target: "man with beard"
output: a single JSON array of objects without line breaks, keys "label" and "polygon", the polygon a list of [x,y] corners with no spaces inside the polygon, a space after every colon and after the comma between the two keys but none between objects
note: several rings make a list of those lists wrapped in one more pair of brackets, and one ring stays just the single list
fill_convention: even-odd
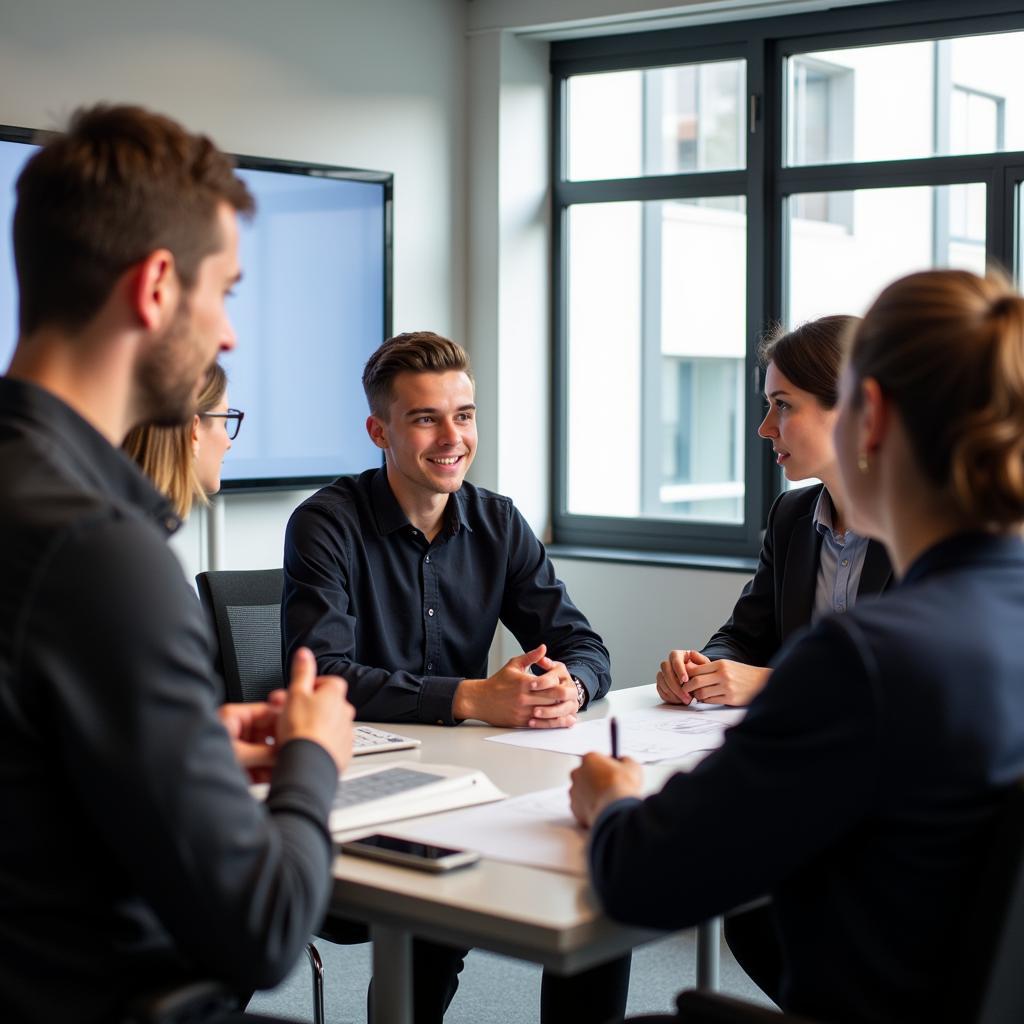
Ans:
[{"label": "man with beard", "polygon": [[[350,758],[352,710],[340,678],[318,678],[311,653],[298,651],[284,708],[226,706],[219,716],[210,642],[196,602],[164,541],[178,524],[166,501],[117,449],[128,429],[142,422],[180,423],[192,414],[203,373],[235,341],[223,303],[239,276],[236,214],[251,212],[254,202],[228,160],[209,140],[137,107],[99,107],[77,113],[67,133],[51,140],[30,160],[19,179],[13,238],[20,300],[20,339],[6,379],[0,379],[0,876],[0,1003],[9,1019],[107,1021],[125,1017],[140,996],[196,978],[215,978],[239,994],[279,982],[322,917],[329,893],[332,850],[326,822],[339,771]],[[244,761],[276,760],[265,810],[251,798],[231,740]]]}]

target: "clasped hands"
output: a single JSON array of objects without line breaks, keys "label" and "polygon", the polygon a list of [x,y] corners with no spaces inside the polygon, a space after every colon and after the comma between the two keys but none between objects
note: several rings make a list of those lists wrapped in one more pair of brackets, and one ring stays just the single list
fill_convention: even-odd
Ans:
[{"label": "clasped hands", "polygon": [[[452,706],[453,717],[460,720],[471,718],[496,726],[540,728],[565,728],[575,724],[579,705],[575,683],[565,665],[546,657],[546,646],[542,644],[535,649],[512,658],[496,673],[487,679],[464,679],[458,684]],[[538,676],[530,670],[536,664],[544,673]]]},{"label": "clasped hands", "polygon": [[770,669],[724,659],[712,661],[697,650],[673,650],[661,664],[656,680],[658,694],[666,703],[687,705],[694,700],[709,703],[736,706],[746,706],[766,683],[771,673]]},{"label": "clasped hands", "polygon": [[253,782],[269,781],[279,748],[292,739],[309,739],[323,746],[334,760],[340,773],[352,757],[354,708],[346,698],[347,684],[340,676],[317,676],[315,659],[309,648],[299,648],[293,659],[289,689],[272,691],[265,702],[224,704],[218,710],[218,715],[230,738],[236,757]]}]

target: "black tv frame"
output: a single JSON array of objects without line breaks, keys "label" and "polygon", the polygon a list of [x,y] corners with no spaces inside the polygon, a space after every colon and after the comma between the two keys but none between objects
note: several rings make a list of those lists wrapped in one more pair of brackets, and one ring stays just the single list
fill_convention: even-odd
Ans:
[{"label": "black tv frame", "polygon": [[[263,171],[381,184],[384,192],[383,243],[384,266],[383,311],[384,332],[380,342],[391,336],[393,329],[393,196],[394,174],[389,172],[302,161],[229,153],[239,169]],[[333,474],[222,480],[221,493],[250,493],[315,488],[331,481],[341,473]],[[56,133],[47,129],[36,129],[0,124],[0,140],[39,146]]]}]

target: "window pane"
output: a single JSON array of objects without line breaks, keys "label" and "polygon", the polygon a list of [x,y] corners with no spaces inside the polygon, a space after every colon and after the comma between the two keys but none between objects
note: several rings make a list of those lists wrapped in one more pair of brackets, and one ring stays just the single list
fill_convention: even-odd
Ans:
[{"label": "window pane", "polygon": [[798,54],[786,60],[787,106],[786,160],[789,165],[898,159],[1024,149],[1024,77],[1020,69],[1024,32],[1016,32]]},{"label": "window pane", "polygon": [[575,76],[568,79],[568,176],[570,180],[603,179],[690,172],[740,169],[745,166],[745,61],[726,61],[712,63]]},{"label": "window pane", "polygon": [[580,205],[569,207],[567,512],[585,515],[682,519],[740,523],[743,517],[745,428],[744,403],[746,212],[742,196],[643,203],[631,202]]},{"label": "window pane", "polygon": [[955,267],[985,273],[985,215],[986,187],[981,182],[947,187],[917,187],[862,190],[790,197],[787,206],[789,238],[787,322],[793,325],[828,314],[862,314],[880,290],[889,282],[910,272],[935,267]]}]

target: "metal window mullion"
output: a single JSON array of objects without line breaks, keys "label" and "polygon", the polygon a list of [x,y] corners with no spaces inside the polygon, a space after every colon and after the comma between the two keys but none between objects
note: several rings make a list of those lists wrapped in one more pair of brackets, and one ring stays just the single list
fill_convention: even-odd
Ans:
[{"label": "metal window mullion", "polygon": [[1018,257],[1021,251],[1019,195],[1019,188],[1024,179],[1024,164],[1007,164],[1001,168],[1001,177],[1000,188],[1005,216],[1009,218],[1009,225],[1004,237],[1004,267],[1013,277],[1019,290],[1024,280],[1024,267],[1019,266]]},{"label": "metal window mullion", "polygon": [[985,180],[986,188],[986,235],[985,244],[986,266],[1012,267],[1012,231],[1008,222],[1012,214],[1012,202],[1007,206],[1003,184],[1005,175],[1004,166],[993,166]]},{"label": "metal window mullion", "polygon": [[[779,23],[777,37],[782,59],[811,52],[928,41],[978,35],[984,35],[1024,29],[1024,17],[1018,4],[988,4],[988,13],[976,13],[960,4],[940,4],[932,2],[919,18],[907,18],[903,23],[886,25],[880,23],[867,29],[861,24],[826,32],[813,32],[813,21],[806,22],[811,30],[805,33],[786,31],[790,27]],[[841,11],[828,13],[830,22],[838,23]],[[890,6],[906,10],[911,5],[901,2]],[[799,29],[799,23],[794,19],[790,26]],[[880,16],[885,12],[879,7]]]},{"label": "metal window mullion", "polygon": [[989,154],[926,158],[900,161],[885,161],[779,169],[777,173],[777,193],[781,196],[811,192],[845,191],[859,189],[929,185],[939,186],[987,180],[994,166],[1022,160],[1024,153],[998,154]]},{"label": "metal window mullion", "polygon": [[[550,413],[553,430],[554,449],[552,453],[550,475],[552,533],[557,536],[568,509],[568,390],[567,313],[568,267],[566,222],[569,214],[566,208],[554,205],[551,216],[552,242],[552,272],[554,285],[551,297],[551,370],[552,380]],[[551,181],[556,182],[564,178],[567,147],[567,134],[564,114],[566,105],[567,85],[565,79],[555,79],[551,93],[552,142],[551,161]]]},{"label": "metal window mullion", "polygon": [[646,201],[740,195],[745,191],[747,171],[729,171],[643,177],[594,181],[564,181],[556,183],[553,190],[556,207],[587,203],[599,203],[633,201]]},{"label": "metal window mullion", "polygon": [[669,46],[647,51],[634,51],[617,54],[599,54],[575,58],[561,59],[555,55],[551,63],[552,73],[559,78],[566,78],[584,74],[610,73],[620,71],[638,71],[695,64],[714,63],[743,59],[744,42],[734,40],[709,40],[705,44]]},{"label": "metal window mullion", "polygon": [[746,206],[747,216],[747,315],[746,319],[747,341],[744,369],[744,522],[747,551],[754,554],[760,546],[760,534],[770,503],[772,482],[766,468],[764,447],[754,433],[760,418],[760,390],[758,382],[758,346],[760,338],[774,315],[776,285],[773,278],[772,255],[776,242],[776,218],[772,186],[785,115],[781,100],[779,78],[775,71],[772,45],[768,40],[753,40],[747,49],[747,92],[759,96],[760,122],[752,133],[748,129]]}]

